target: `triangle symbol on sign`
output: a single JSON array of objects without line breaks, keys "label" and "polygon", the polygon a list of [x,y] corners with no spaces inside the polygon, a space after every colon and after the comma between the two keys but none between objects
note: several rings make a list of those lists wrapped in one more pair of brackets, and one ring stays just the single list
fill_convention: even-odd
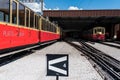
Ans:
[{"label": "triangle symbol on sign", "polygon": [[62,74],[67,75],[67,64],[68,66],[67,61],[67,56],[63,57],[62,57],[55,59],[51,60],[47,63],[49,64],[48,69]]},{"label": "triangle symbol on sign", "polygon": [[64,70],[68,69],[67,68],[67,64],[68,66],[67,61],[62,61],[64,62],[60,62],[55,64],[50,65],[52,66],[63,69]]}]

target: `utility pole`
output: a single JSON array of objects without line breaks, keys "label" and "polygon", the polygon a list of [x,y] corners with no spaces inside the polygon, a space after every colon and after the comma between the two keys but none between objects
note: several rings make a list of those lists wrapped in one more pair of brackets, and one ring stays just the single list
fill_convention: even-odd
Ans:
[{"label": "utility pole", "polygon": [[41,14],[43,14],[43,0],[40,0],[41,6]]}]

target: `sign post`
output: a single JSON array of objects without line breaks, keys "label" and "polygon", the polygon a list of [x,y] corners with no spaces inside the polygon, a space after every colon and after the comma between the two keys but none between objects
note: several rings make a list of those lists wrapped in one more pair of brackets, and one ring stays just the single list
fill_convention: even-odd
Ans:
[{"label": "sign post", "polygon": [[59,80],[59,76],[65,76],[63,77],[68,76],[68,54],[48,54],[46,55],[47,57],[47,76],[56,76],[56,80]]},{"label": "sign post", "polygon": [[59,76],[56,76],[56,80],[59,80]]}]

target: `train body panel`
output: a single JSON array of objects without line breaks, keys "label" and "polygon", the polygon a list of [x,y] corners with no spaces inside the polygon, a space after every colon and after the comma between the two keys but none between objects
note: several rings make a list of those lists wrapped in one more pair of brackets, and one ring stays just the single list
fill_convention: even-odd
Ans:
[{"label": "train body panel", "polygon": [[3,49],[13,47],[22,46],[31,44],[35,44],[39,42],[39,40],[38,36],[39,32],[36,30],[29,29],[25,28],[21,28],[17,26],[18,27],[11,25],[13,26],[5,24],[0,24],[0,49]]},{"label": "train body panel", "polygon": [[60,35],[56,33],[49,32],[45,31],[40,31],[40,42],[45,42],[49,41],[56,40],[60,38]]},{"label": "train body panel", "polygon": [[105,35],[103,34],[96,34],[98,35],[93,35],[92,37],[92,41],[93,40],[95,41],[100,40],[98,41],[103,40],[101,41],[105,40]]}]

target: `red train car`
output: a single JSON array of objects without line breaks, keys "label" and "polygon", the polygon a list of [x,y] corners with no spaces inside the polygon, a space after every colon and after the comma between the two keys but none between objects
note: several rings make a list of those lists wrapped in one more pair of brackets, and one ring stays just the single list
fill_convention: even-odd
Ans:
[{"label": "red train car", "polygon": [[83,38],[88,40],[97,41],[104,41],[105,39],[105,28],[103,27],[95,27],[91,29],[83,32]]},{"label": "red train car", "polygon": [[14,48],[22,46],[26,46],[33,45],[40,43],[46,42],[59,39],[60,37],[60,30],[58,26],[45,19],[38,14],[33,11],[27,7],[25,6],[17,0],[0,0],[0,51],[3,50]]},{"label": "red train car", "polygon": [[41,24],[40,29],[41,27],[40,31],[39,35],[40,33],[40,42],[45,42],[53,40],[56,40],[60,38],[60,28],[56,25],[52,23],[51,22],[46,20],[46,19],[42,17],[41,20]]}]

